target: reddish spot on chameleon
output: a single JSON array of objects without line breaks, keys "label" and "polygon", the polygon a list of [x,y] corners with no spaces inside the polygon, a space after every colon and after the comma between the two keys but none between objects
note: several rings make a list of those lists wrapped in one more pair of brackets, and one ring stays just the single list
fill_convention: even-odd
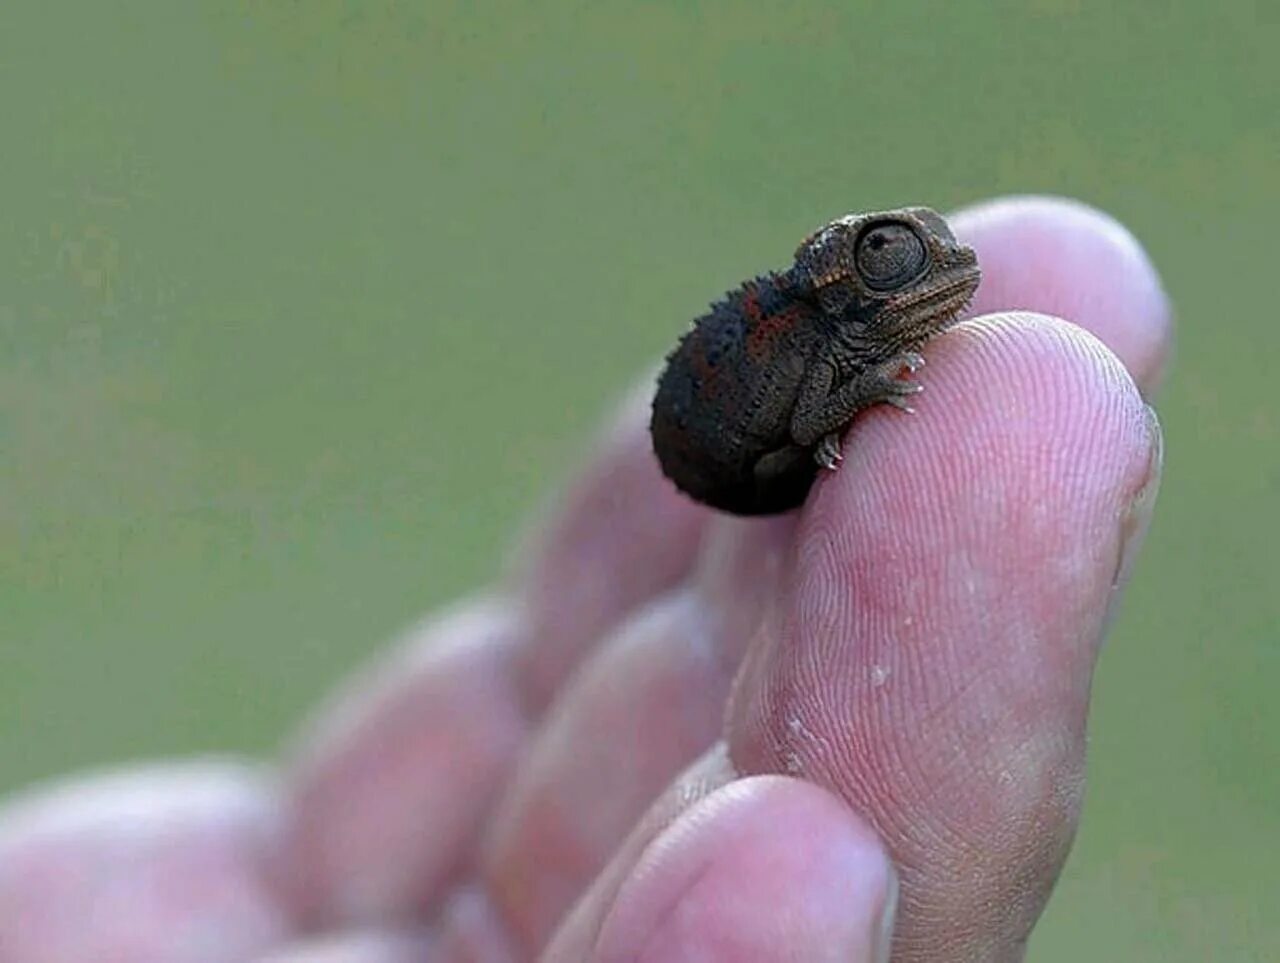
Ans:
[{"label": "reddish spot on chameleon", "polygon": [[758,316],[747,335],[747,349],[751,360],[759,364],[765,364],[775,351],[779,341],[790,333],[805,315],[794,305],[779,313],[766,316]]}]

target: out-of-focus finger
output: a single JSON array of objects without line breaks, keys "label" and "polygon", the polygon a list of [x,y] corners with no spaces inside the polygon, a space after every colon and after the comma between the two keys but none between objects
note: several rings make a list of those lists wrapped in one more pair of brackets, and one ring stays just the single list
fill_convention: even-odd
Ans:
[{"label": "out-of-focus finger", "polygon": [[527,546],[514,602],[488,602],[421,631],[387,659],[353,681],[316,715],[288,782],[292,829],[288,850],[298,912],[311,923],[375,923],[413,918],[446,888],[476,842],[475,831],[489,811],[491,792],[509,776],[506,770],[525,735],[525,712],[537,711],[576,661],[596,646],[609,626],[689,571],[708,513],[679,496],[658,472],[647,434],[647,380],[606,432],[601,453],[565,495],[550,522]]},{"label": "out-of-focus finger", "polygon": [[972,315],[1014,310],[1027,310],[1063,318],[1092,332],[1119,357],[1145,396],[1155,392],[1166,367],[1172,344],[1172,314],[1157,273],[1139,242],[1125,227],[1103,212],[1071,199],[1037,196],[999,198],[958,211],[951,220],[958,236],[976,248],[984,277],[972,307]]},{"label": "out-of-focus finger", "polygon": [[803,512],[791,595],[747,658],[729,710],[728,737],[733,764],[742,773],[791,773],[834,790],[870,821],[887,843],[902,881],[895,961],[1017,959],[1069,850],[1081,799],[1086,712],[1097,644],[1129,550],[1133,548],[1158,470],[1158,440],[1153,420],[1125,370],[1103,344],[1077,327],[1041,316],[1012,315],[967,322],[941,338],[932,349],[929,383],[915,419],[873,412],[850,433],[841,470],[824,479]]},{"label": "out-of-focus finger", "polygon": [[526,756],[488,831],[482,865],[486,887],[519,943],[532,953],[543,942],[665,785],[720,736],[724,705],[732,678],[763,601],[775,597],[795,520],[790,518],[749,525],[732,518],[714,523],[695,579],[688,588],[667,594],[630,618],[594,653],[564,689]]},{"label": "out-of-focus finger", "polygon": [[894,876],[886,855],[875,834],[834,796],[814,786],[794,780],[768,777],[734,781],[693,804],[669,825],[629,852],[628,865],[610,868],[621,876],[619,886],[592,890],[541,959],[548,961],[647,961],[748,960],[877,961],[886,960],[895,898]]},{"label": "out-of-focus finger", "polygon": [[274,789],[258,771],[233,763],[174,764],[79,779],[47,789],[36,789],[0,810],[0,963],[80,963],[92,960],[127,960],[131,963],[211,963],[253,959],[289,937],[288,917],[272,884],[271,855],[278,841],[279,813]]},{"label": "out-of-focus finger", "polygon": [[426,934],[370,931],[339,934],[324,938],[291,944],[261,958],[257,963],[424,963],[443,958],[434,953]]},{"label": "out-of-focus finger", "polygon": [[718,730],[731,674],[716,663],[707,635],[709,630],[697,600],[689,592],[668,596],[632,619],[585,667],[555,704],[488,831],[481,864],[486,889],[516,941],[528,953],[535,952],[628,831],[636,817],[670,779],[702,751]]},{"label": "out-of-focus finger", "polygon": [[477,600],[420,627],[372,669],[352,680],[317,716],[303,737],[286,779],[288,827],[285,864],[296,910],[309,924],[372,924],[419,918],[469,860],[479,829],[527,734],[514,676],[513,655],[522,638],[510,606],[498,600]]},{"label": "out-of-focus finger", "polygon": [[530,707],[535,713],[543,707],[587,651],[629,611],[680,581],[692,566],[709,512],[679,494],[661,473],[653,454],[647,423],[654,382],[652,375],[641,382],[603,431],[595,456],[568,488],[521,553],[518,581],[534,643],[522,654],[521,667]]}]

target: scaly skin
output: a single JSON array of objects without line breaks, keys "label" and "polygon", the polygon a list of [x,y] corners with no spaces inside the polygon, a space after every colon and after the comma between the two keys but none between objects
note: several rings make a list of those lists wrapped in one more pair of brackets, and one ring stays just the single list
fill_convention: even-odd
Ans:
[{"label": "scaly skin", "polygon": [[825,225],[799,245],[792,268],[746,281],[698,319],[669,357],[653,402],[651,429],[654,448],[665,474],[686,494],[712,507],[740,515],[776,514],[802,504],[820,468],[837,468],[841,434],[858,411],[884,402],[910,412],[908,400],[923,387],[899,376],[924,365],[917,349],[950,324],[975,292],[980,276],[974,252],[957,241],[941,215],[920,207],[845,216]]}]

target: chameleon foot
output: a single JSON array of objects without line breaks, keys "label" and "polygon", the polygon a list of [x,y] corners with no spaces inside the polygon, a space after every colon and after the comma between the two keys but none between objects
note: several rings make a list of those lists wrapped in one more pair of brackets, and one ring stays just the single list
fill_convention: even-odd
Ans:
[{"label": "chameleon foot", "polygon": [[923,390],[923,385],[900,377],[903,370],[913,374],[925,366],[925,358],[916,352],[906,352],[874,368],[874,393],[879,401],[889,404],[908,414],[914,414],[914,409],[909,403],[909,399]]},{"label": "chameleon foot", "polygon": [[814,451],[814,459],[820,467],[832,471],[836,470],[843,458],[840,448],[841,439],[839,434],[833,432],[822,437]]}]

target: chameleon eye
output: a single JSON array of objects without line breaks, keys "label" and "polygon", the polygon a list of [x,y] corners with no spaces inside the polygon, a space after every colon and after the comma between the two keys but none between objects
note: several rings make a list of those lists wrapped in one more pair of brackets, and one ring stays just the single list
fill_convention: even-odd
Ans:
[{"label": "chameleon eye", "polygon": [[924,244],[917,234],[905,224],[890,222],[872,226],[859,238],[856,249],[856,263],[859,274],[868,287],[877,291],[894,289],[916,279],[926,267],[927,253]]}]

